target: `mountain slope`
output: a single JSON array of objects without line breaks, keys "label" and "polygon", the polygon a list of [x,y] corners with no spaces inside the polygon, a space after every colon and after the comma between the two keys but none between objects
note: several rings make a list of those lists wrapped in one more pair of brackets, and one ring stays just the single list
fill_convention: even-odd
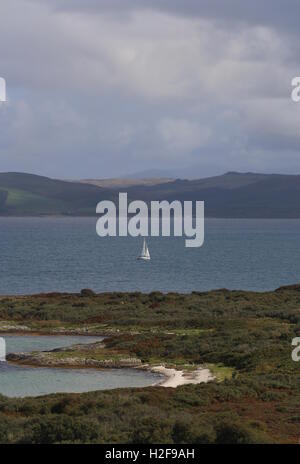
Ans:
[{"label": "mountain slope", "polygon": [[222,176],[196,180],[179,180],[154,187],[133,187],[127,190],[131,199],[154,200],[182,201],[189,200],[205,200],[205,216],[212,217],[279,218],[300,218],[300,176],[286,175],[271,175],[248,173],[244,174],[236,173],[228,173]]},{"label": "mountain slope", "polygon": [[173,181],[175,179],[167,178],[152,178],[142,179],[113,178],[108,179],[84,179],[79,181],[82,183],[99,186],[100,187],[112,189],[125,189],[134,186],[151,186],[165,183]]},{"label": "mountain slope", "polygon": [[93,185],[87,185],[76,182],[70,182],[52,179],[46,177],[29,174],[17,173],[0,173],[0,214],[5,215],[30,215],[57,214],[76,215],[95,214],[95,210],[97,203],[103,199],[108,199],[113,198],[112,192]]},{"label": "mountain slope", "polygon": [[149,202],[153,200],[183,201],[188,200],[205,200],[205,217],[262,218],[300,218],[300,176],[294,175],[276,175],[230,172],[221,176],[195,180],[178,180],[150,185],[119,186],[117,182],[113,183],[111,188],[103,188],[99,186],[76,182],[57,180],[31,174],[13,173],[0,173],[0,215],[48,215],[52,214],[63,215],[95,215],[96,205],[101,200],[117,200],[119,191],[127,191],[129,200],[137,199]]}]

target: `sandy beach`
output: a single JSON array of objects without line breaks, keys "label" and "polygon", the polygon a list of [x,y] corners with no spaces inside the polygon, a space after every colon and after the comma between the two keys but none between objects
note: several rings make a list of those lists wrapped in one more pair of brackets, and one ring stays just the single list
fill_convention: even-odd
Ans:
[{"label": "sandy beach", "polygon": [[182,370],[178,370],[171,368],[167,368],[162,365],[151,368],[151,371],[164,375],[165,379],[158,384],[163,387],[175,388],[181,385],[190,384],[195,384],[206,383],[215,379],[209,369],[200,367],[195,370],[196,371],[188,372]]}]

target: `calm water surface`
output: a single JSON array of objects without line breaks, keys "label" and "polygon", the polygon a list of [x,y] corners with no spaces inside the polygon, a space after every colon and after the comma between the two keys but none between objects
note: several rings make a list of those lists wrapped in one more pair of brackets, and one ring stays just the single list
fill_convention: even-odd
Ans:
[{"label": "calm water surface", "polygon": [[98,291],[140,291],[149,292],[155,290],[189,292],[193,290],[206,290],[223,287],[232,289],[267,290],[283,285],[300,281],[300,220],[207,219],[205,229],[205,242],[202,248],[185,248],[183,238],[149,238],[148,242],[152,259],[150,262],[137,261],[136,257],[140,252],[142,245],[142,238],[99,238],[95,232],[96,218],[0,218],[0,294],[26,294],[51,291],[65,291],[74,292],[86,287]]},{"label": "calm water surface", "polygon": [[[15,366],[4,362],[0,362],[0,394],[12,397],[36,396],[60,392],[70,392],[77,393],[126,387],[144,387],[152,385],[158,382],[161,377],[160,376],[149,372],[132,369],[108,369],[104,370],[86,369],[71,369],[37,368],[19,366]],[[4,335],[7,346],[7,352],[14,352],[40,350],[50,350],[59,347],[67,346],[79,343],[90,343],[101,340],[101,337],[65,336],[55,336],[51,337],[45,336],[10,336]]]}]

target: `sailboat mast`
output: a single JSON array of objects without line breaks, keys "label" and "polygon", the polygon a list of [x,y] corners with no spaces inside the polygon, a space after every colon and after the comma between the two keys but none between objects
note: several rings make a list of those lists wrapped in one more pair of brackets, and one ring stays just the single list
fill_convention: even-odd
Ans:
[{"label": "sailboat mast", "polygon": [[138,259],[146,260],[150,260],[150,255],[148,247],[146,241],[145,237],[144,236],[143,245],[142,252]]}]

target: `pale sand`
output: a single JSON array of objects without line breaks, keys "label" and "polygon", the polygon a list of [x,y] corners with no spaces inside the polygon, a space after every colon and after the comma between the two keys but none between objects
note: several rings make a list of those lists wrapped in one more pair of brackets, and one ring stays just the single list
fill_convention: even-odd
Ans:
[{"label": "pale sand", "polygon": [[208,368],[199,367],[195,370],[191,372],[180,370],[181,371],[171,368],[167,368],[161,365],[162,366],[156,366],[151,368],[151,371],[164,375],[166,378],[161,382],[157,385],[164,387],[175,388],[181,385],[190,384],[194,384],[207,383],[215,378],[212,374]]}]

